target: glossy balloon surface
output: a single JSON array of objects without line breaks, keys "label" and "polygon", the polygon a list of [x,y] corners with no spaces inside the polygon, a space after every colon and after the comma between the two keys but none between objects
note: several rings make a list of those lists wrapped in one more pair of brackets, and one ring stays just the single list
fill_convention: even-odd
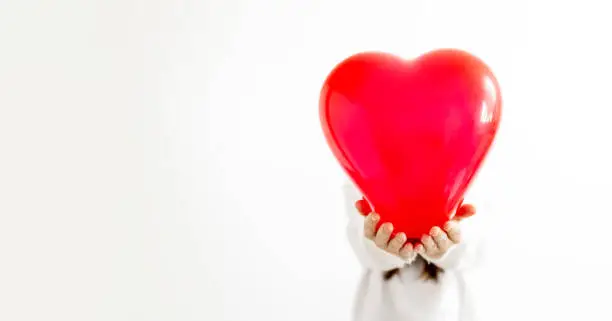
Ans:
[{"label": "glossy balloon surface", "polygon": [[382,222],[392,222],[396,232],[405,232],[409,238],[418,238],[435,226],[440,226],[450,219],[482,163],[497,133],[501,115],[501,96],[497,81],[490,69],[479,59],[464,51],[448,49],[432,51],[412,60],[405,60],[391,54],[372,52],[356,54],[339,63],[327,77],[320,95],[320,117],[326,140],[339,163],[363,194],[373,210],[380,214]]}]

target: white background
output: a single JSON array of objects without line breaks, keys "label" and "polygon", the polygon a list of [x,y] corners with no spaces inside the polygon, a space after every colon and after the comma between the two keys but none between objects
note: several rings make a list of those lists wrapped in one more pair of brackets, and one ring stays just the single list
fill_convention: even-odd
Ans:
[{"label": "white background", "polygon": [[325,144],[318,120],[318,93],[324,77],[338,61],[360,50],[385,50],[410,57],[437,47],[459,47],[479,55],[493,68],[501,83],[505,101],[502,127],[495,146],[473,190],[492,231],[490,263],[476,286],[487,292],[478,301],[491,320],[608,319],[607,293],[612,282],[608,240],[611,182],[610,63],[609,32],[612,28],[605,1],[487,1],[209,0],[199,1],[125,0],[84,1],[0,0],[0,320],[86,320],[141,321],[236,320],[347,320],[360,271],[343,234],[346,222],[339,189],[343,176]]}]

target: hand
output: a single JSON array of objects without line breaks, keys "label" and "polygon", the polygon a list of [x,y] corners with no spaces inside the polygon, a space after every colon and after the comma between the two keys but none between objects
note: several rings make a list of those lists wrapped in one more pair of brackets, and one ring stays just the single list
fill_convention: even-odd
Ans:
[{"label": "hand", "polygon": [[458,222],[475,214],[475,208],[471,205],[465,205],[461,202],[453,219],[447,222],[442,229],[436,226],[431,229],[429,235],[424,235],[421,239],[422,244],[416,244],[414,247],[411,243],[405,244],[407,239],[404,233],[398,233],[393,239],[389,240],[394,226],[390,223],[383,223],[376,232],[376,226],[380,218],[378,214],[372,213],[368,203],[362,199],[356,203],[357,210],[363,215],[367,215],[364,224],[364,231],[365,237],[375,242],[376,245],[387,252],[398,256],[406,260],[410,260],[414,259],[417,253],[428,257],[432,259],[438,259],[444,256],[452,246],[460,243],[461,239],[461,233]]},{"label": "hand", "polygon": [[393,231],[393,225],[390,223],[383,223],[376,231],[376,227],[380,219],[379,215],[371,212],[370,208],[364,200],[361,200],[356,203],[357,210],[363,215],[367,215],[364,222],[364,235],[367,239],[371,240],[381,249],[389,253],[397,256],[407,261],[411,261],[415,259],[417,254],[412,243],[406,243],[407,239],[406,235],[401,232],[396,234],[394,238],[390,240],[390,237]]},{"label": "hand", "polygon": [[460,204],[460,205],[453,219],[447,222],[442,229],[436,226],[431,229],[429,235],[424,235],[421,239],[421,244],[417,245],[415,249],[420,254],[432,259],[439,259],[445,255],[451,247],[461,242],[461,232],[458,222],[475,214],[475,210],[474,206]]},{"label": "hand", "polygon": [[364,235],[367,239],[371,240],[381,249],[391,254],[398,256],[405,260],[410,261],[416,257],[416,253],[412,244],[408,242],[406,245],[407,238],[405,234],[401,232],[396,234],[391,240],[390,238],[393,231],[393,226],[390,222],[383,223],[376,231],[376,227],[380,219],[379,215],[375,213],[371,213],[366,216],[364,224]]}]

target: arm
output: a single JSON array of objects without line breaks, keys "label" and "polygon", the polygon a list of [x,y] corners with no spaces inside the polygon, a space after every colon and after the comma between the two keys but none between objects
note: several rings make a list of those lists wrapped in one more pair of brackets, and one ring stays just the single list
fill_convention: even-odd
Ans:
[{"label": "arm", "polygon": [[355,202],[362,198],[359,192],[352,184],[348,183],[343,186],[345,209],[349,218],[347,230],[349,242],[355,253],[360,263],[367,269],[378,271],[386,271],[402,267],[407,263],[402,258],[384,251],[376,246],[374,242],[364,237],[364,216],[359,213],[355,207]]}]

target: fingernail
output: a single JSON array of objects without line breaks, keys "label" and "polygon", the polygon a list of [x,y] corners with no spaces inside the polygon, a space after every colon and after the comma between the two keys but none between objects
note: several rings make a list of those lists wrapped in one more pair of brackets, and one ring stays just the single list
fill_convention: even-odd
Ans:
[{"label": "fingernail", "polygon": [[438,236],[438,235],[440,232],[438,227],[433,227],[430,232],[431,236]]},{"label": "fingernail", "polygon": [[379,215],[377,214],[372,214],[372,220],[376,222],[377,221],[380,219]]},{"label": "fingernail", "polygon": [[386,231],[391,232],[393,231],[393,226],[389,224],[390,225],[386,225],[385,227]]},{"label": "fingernail", "polygon": [[399,233],[397,236],[398,240],[402,242],[404,242],[406,239],[406,235],[403,233]]},{"label": "fingernail", "polygon": [[421,252],[423,251],[423,246],[420,244],[416,246],[415,251],[420,253]]}]

